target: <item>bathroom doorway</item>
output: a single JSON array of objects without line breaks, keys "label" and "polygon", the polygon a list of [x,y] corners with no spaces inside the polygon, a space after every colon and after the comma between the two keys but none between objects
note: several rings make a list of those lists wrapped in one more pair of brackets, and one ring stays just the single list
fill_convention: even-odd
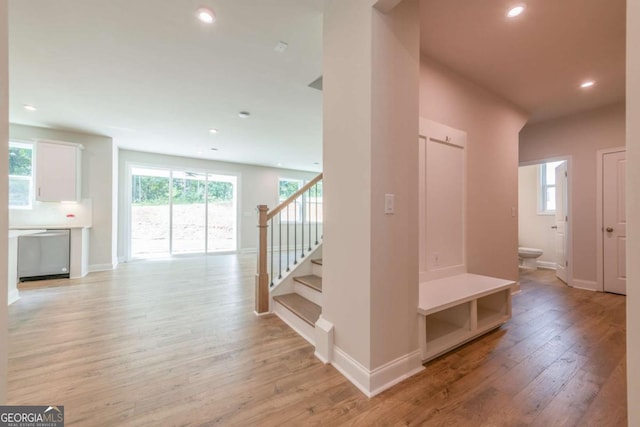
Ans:
[{"label": "bathroom doorway", "polygon": [[560,158],[554,158],[520,165],[519,172],[518,219],[519,254],[520,268],[542,268],[555,270],[556,276],[566,284],[571,285],[571,259],[570,194],[570,175],[569,171],[570,159]]}]

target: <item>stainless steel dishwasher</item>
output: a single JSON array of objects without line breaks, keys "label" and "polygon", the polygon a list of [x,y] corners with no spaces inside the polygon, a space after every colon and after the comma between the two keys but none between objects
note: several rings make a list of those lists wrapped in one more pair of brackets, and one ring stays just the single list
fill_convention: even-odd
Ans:
[{"label": "stainless steel dishwasher", "polygon": [[21,281],[32,280],[69,277],[70,241],[70,230],[66,229],[54,229],[39,233],[18,237],[18,276]]}]

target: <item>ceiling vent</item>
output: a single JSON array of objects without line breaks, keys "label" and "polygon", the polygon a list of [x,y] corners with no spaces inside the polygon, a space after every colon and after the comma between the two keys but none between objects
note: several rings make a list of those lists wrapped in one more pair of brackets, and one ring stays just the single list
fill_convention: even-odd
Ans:
[{"label": "ceiling vent", "polygon": [[307,86],[321,91],[323,90],[323,77],[321,76],[315,80]]}]

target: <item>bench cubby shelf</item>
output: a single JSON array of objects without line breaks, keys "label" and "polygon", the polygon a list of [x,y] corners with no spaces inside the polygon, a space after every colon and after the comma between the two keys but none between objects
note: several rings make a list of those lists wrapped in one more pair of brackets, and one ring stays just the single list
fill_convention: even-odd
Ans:
[{"label": "bench cubby shelf", "polygon": [[491,277],[467,273],[425,282],[419,285],[419,303],[418,307],[419,319],[420,346],[423,361],[430,360],[479,336],[502,325],[511,317],[511,287],[516,282]]}]

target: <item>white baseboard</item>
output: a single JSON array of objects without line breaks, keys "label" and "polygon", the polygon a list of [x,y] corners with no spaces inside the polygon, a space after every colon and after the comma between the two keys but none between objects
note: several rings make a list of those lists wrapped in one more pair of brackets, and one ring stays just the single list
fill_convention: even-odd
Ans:
[{"label": "white baseboard", "polygon": [[572,287],[580,289],[594,291],[599,291],[597,282],[577,279],[574,278],[571,283],[572,283]]},{"label": "white baseboard", "polygon": [[12,289],[8,294],[8,305],[10,305],[20,299],[19,291],[16,289]]},{"label": "white baseboard", "polygon": [[538,259],[537,264],[538,268],[549,269],[556,270],[556,264],[555,262],[543,261],[539,261]]},{"label": "white baseboard", "polygon": [[88,271],[91,272],[109,271],[114,269],[118,265],[116,264],[92,264],[94,265],[89,265]]},{"label": "white baseboard", "polygon": [[316,349],[314,355],[325,364],[331,363],[333,358],[334,338],[334,328],[333,324],[325,319],[324,319],[321,314],[315,325],[315,343]]},{"label": "white baseboard", "polygon": [[124,256],[120,256],[122,257],[118,257],[117,260],[118,263],[122,263],[126,262],[126,257]]},{"label": "white baseboard", "polygon": [[334,345],[332,365],[361,391],[368,397],[371,398],[424,369],[421,363],[420,350],[418,349],[408,354],[391,361],[384,365],[373,370],[369,370],[362,365],[337,346]]}]

